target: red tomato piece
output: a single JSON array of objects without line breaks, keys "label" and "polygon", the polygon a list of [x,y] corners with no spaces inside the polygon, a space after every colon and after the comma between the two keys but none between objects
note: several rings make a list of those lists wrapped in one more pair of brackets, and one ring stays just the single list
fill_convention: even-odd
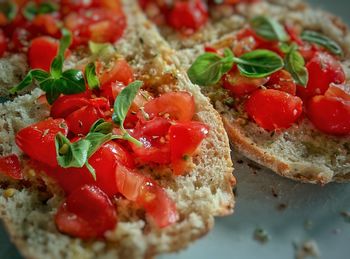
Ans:
[{"label": "red tomato piece", "polygon": [[76,190],[69,195],[59,209],[55,217],[55,222],[59,231],[74,237],[78,237],[83,239],[98,238],[103,238],[106,231],[115,229],[117,222],[117,218],[116,209],[112,202],[104,192],[94,185],[84,185],[84,186]]},{"label": "red tomato piece", "polygon": [[97,65],[97,74],[99,75],[99,79],[102,86],[105,86],[112,83],[119,82],[124,83],[122,84],[127,85],[133,81],[134,79],[133,71],[129,64],[128,64],[126,60],[122,59],[117,59],[119,60],[116,60],[113,66],[107,70],[102,70],[102,64],[98,62]]},{"label": "red tomato piece", "polygon": [[7,40],[5,35],[3,31],[3,30],[0,29],[0,59],[3,56],[7,49]]},{"label": "red tomato piece", "polygon": [[18,156],[14,154],[11,155],[2,157],[0,157],[0,173],[2,173],[12,178],[12,179],[19,180],[23,179],[23,175],[20,162]]},{"label": "red tomato piece", "polygon": [[266,90],[258,90],[253,93],[247,101],[245,105],[245,109],[249,116],[261,127],[265,129],[270,131],[280,129],[285,129],[290,127],[300,116],[302,112],[302,101],[299,97],[293,96],[285,92],[280,91],[272,89],[268,89]]},{"label": "red tomato piece", "polygon": [[[195,113],[195,104],[193,96],[187,92],[170,92],[162,95],[161,96],[150,101],[144,106],[144,111],[149,115],[151,119],[158,116],[169,115],[170,118],[180,122],[184,122],[191,121]],[[139,113],[139,118],[143,118],[142,113]]]},{"label": "red tomato piece", "polygon": [[59,21],[58,22],[58,18],[56,18],[51,14],[39,14],[33,19],[32,24],[33,29],[41,33],[39,34],[45,35],[49,35],[53,37],[58,38],[60,35],[60,29],[58,25]]},{"label": "red tomato piece", "polygon": [[33,69],[42,69],[48,72],[50,71],[50,67],[53,60],[57,54],[58,52],[59,45],[58,41],[50,37],[44,36],[36,38],[31,42],[28,52],[28,56],[30,67]]},{"label": "red tomato piece", "polygon": [[170,225],[176,222],[179,217],[177,212],[175,203],[172,201],[162,187],[161,187],[155,182],[151,179],[145,176],[122,167],[118,167],[116,171],[117,185],[119,192],[129,200],[134,202],[145,209],[147,215],[151,217],[154,221],[158,227],[162,228]]},{"label": "red tomato piece", "polygon": [[194,31],[199,29],[201,27],[207,22],[208,18],[208,12],[206,4],[201,0],[195,0],[193,1],[176,1],[167,19],[169,25],[175,29],[178,30],[190,29]]},{"label": "red tomato piece", "polygon": [[328,96],[315,96],[308,102],[307,109],[307,113],[308,117],[317,129],[325,133],[336,135],[348,135],[350,132],[350,101],[346,101],[340,98]]},{"label": "red tomato piece", "polygon": [[322,95],[326,92],[328,88],[331,83],[340,84],[344,83],[345,79],[345,74],[342,67],[340,62],[328,53],[324,52],[317,52],[314,56],[306,65],[309,75],[309,80],[306,88],[299,86],[297,90],[298,91],[298,95],[305,99],[312,97],[316,95]]},{"label": "red tomato piece", "polygon": [[249,78],[241,75],[237,69],[234,69],[229,72],[223,76],[223,87],[229,90],[232,95],[236,97],[241,97],[243,96],[251,93],[258,89],[261,86],[265,84],[268,80],[267,78]]},{"label": "red tomato piece", "polygon": [[89,40],[100,43],[109,42],[113,43],[119,39],[122,35],[126,27],[126,19],[123,13],[116,13],[111,10],[103,8],[90,8],[92,9],[85,10],[83,9],[76,13],[71,13],[66,17],[64,22],[66,27],[71,30],[74,36],[72,46],[74,47],[87,44]]},{"label": "red tomato piece", "polygon": [[170,121],[164,118],[155,117],[151,120],[143,122],[139,122],[136,127],[133,131],[132,135],[143,143],[143,147],[139,147],[134,144],[131,144],[133,150],[136,156],[140,160],[145,163],[150,162],[161,164],[170,164],[170,147],[166,136],[168,133],[170,125]]},{"label": "red tomato piece", "polygon": [[288,71],[284,70],[279,70],[271,75],[269,80],[266,84],[267,87],[271,89],[279,90],[285,92],[286,92],[292,95],[296,95],[296,85],[291,75]]},{"label": "red tomato piece", "polygon": [[73,112],[65,118],[69,129],[72,132],[77,135],[80,134],[86,135],[90,130],[91,126],[100,118],[104,118],[104,114],[100,109],[96,108],[91,105],[87,105],[87,106],[82,107],[77,110]]},{"label": "red tomato piece", "polygon": [[54,102],[51,108],[50,115],[54,118],[64,118],[66,117],[73,112],[84,106],[89,105],[89,100],[91,96],[91,92],[87,91],[86,92],[77,94],[61,96]]},{"label": "red tomato piece", "polygon": [[15,140],[18,147],[26,154],[33,159],[41,162],[52,167],[58,166],[56,155],[55,141],[55,137],[60,131],[65,137],[68,133],[68,128],[66,123],[64,119],[54,119],[50,118],[32,125],[20,130],[17,134]]},{"label": "red tomato piece", "polygon": [[345,84],[341,85],[331,84],[327,91],[326,90],[325,96],[330,97],[335,97],[340,98],[345,101],[350,101],[350,86]]},{"label": "red tomato piece", "polygon": [[171,126],[169,130],[170,145],[171,155],[171,162],[174,174],[176,175],[180,175],[184,174],[187,168],[188,163],[186,160],[186,156],[192,156],[204,138],[208,135],[209,131],[209,127],[202,123],[194,121],[184,123],[179,123]]},{"label": "red tomato piece", "polygon": [[135,167],[133,158],[127,150],[117,143],[113,141],[109,141],[101,146],[89,159],[89,164],[95,169],[96,177],[96,182],[93,178],[90,172],[85,166],[82,168],[68,168],[66,169],[59,167],[50,170],[44,169],[45,173],[57,181],[57,182],[66,193],[69,194],[78,188],[86,184],[93,184],[98,187],[110,197],[118,193],[118,191],[115,182],[115,171],[117,166],[123,166],[132,169]]}]

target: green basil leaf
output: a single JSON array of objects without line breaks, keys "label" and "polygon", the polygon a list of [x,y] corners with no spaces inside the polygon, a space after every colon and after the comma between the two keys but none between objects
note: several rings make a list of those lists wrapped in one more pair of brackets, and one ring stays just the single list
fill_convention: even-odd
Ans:
[{"label": "green basil leaf", "polygon": [[35,2],[29,2],[24,8],[22,12],[23,16],[28,20],[33,20],[37,14],[37,7]]},{"label": "green basil leaf", "polygon": [[263,16],[259,16],[254,18],[251,20],[251,25],[253,29],[257,34],[265,39],[270,40],[276,40],[284,42],[289,40],[288,34],[286,32],[283,26],[274,19],[269,17]]},{"label": "green basil leaf", "polygon": [[113,121],[123,129],[123,127],[124,121],[133,101],[143,84],[143,82],[139,81],[135,81],[131,83],[121,91],[119,95],[118,95],[114,104],[114,111],[112,117]]},{"label": "green basil leaf", "polygon": [[65,83],[64,83],[59,87],[61,92],[62,93],[66,95],[80,93],[85,91],[86,90],[85,86],[85,82],[83,73],[79,70],[73,69],[69,69],[71,70],[67,70],[62,73],[61,78]]},{"label": "green basil leaf", "polygon": [[62,36],[60,40],[58,56],[62,56],[63,59],[64,57],[65,51],[68,49],[71,44],[72,40],[72,37],[70,31],[64,28],[61,31]]},{"label": "green basil leaf", "polygon": [[283,68],[284,67],[284,63],[281,57],[272,51],[260,49],[244,54],[238,58],[234,57],[234,62],[236,63],[239,70],[241,74],[247,77],[258,78],[265,77]]},{"label": "green basil leaf", "polygon": [[109,122],[107,122],[103,119],[99,119],[93,124],[90,130],[90,133],[98,133],[107,134],[112,133],[113,128],[113,124]]},{"label": "green basil leaf", "polygon": [[60,89],[61,83],[62,85],[62,80],[56,80],[50,79],[40,85],[41,89],[46,89],[44,90],[46,93],[46,98],[49,104],[53,104],[56,99],[61,95]]},{"label": "green basil leaf", "polygon": [[343,51],[341,47],[338,44],[338,43],[324,35],[320,33],[314,31],[306,30],[307,31],[303,31],[303,33],[301,35],[302,40],[313,43],[315,43],[323,47],[332,53],[336,55],[341,56],[343,55]]},{"label": "green basil leaf", "polygon": [[291,47],[289,52],[288,53],[287,52],[284,60],[285,62],[285,68],[292,76],[295,82],[299,85],[306,87],[308,80],[308,72],[305,66],[305,62],[303,57],[302,56],[297,50],[297,46],[295,45]]},{"label": "green basil leaf", "polygon": [[40,3],[37,9],[37,13],[40,14],[45,14],[52,13],[58,11],[58,5],[52,2],[48,2],[50,1],[46,2]]},{"label": "green basil leaf", "polygon": [[52,13],[58,10],[58,6],[55,4],[51,2],[45,2],[38,4],[32,1],[30,1],[24,8],[22,12],[24,16],[27,20],[32,20],[39,14],[45,14]]},{"label": "green basil leaf", "polygon": [[233,60],[233,56],[234,55],[225,50],[225,57],[220,57],[219,55],[212,53],[205,53],[199,56],[191,66],[187,72],[191,82],[197,84],[201,86],[207,86],[215,84],[220,80],[223,75],[231,69],[234,63]]},{"label": "green basil leaf", "polygon": [[9,90],[10,95],[11,94],[15,94],[15,93],[25,89],[26,88],[33,84],[34,79],[36,79],[40,82],[45,80],[49,78],[51,76],[46,72],[42,70],[36,69],[34,70],[30,70],[23,80],[17,85]]},{"label": "green basil leaf", "polygon": [[94,133],[89,133],[84,139],[90,142],[90,144],[87,155],[89,159],[103,144],[113,139],[113,135],[111,133],[107,134],[105,134],[96,132]]},{"label": "green basil leaf", "polygon": [[5,1],[0,3],[0,12],[4,14],[9,22],[13,21],[15,18],[17,14],[18,9],[16,4],[12,1]]},{"label": "green basil leaf", "polygon": [[58,79],[59,79],[62,74],[64,58],[63,60],[62,56],[56,56],[53,60],[51,64],[50,70],[50,74],[51,74],[53,78]]},{"label": "green basil leaf", "polygon": [[100,85],[100,83],[99,79],[96,74],[96,71],[95,64],[92,62],[85,67],[85,77],[87,81],[89,88],[89,89],[93,90],[95,89],[99,89]]},{"label": "green basil leaf", "polygon": [[87,140],[82,139],[76,142],[72,143],[61,133],[58,133],[55,138],[55,143],[57,159],[59,165],[64,168],[74,167],[76,168],[80,168],[84,166],[88,158],[88,151],[91,143]]},{"label": "green basil leaf", "polygon": [[88,45],[91,53],[99,58],[103,60],[108,59],[114,55],[116,51],[112,44],[110,43],[96,43],[92,41],[89,41]]}]

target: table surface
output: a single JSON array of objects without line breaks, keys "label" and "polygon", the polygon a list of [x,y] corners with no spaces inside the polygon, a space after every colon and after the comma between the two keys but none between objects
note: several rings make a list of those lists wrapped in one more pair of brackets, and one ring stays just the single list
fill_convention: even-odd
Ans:
[{"label": "table surface", "polygon": [[[232,216],[217,219],[214,229],[204,238],[196,242],[186,250],[177,254],[160,256],[164,259],[178,259],[197,258],[206,259],[217,258],[224,259],[228,258],[251,259],[260,258],[279,259],[284,258],[289,259],[296,258],[297,249],[308,241],[312,241],[317,245],[321,259],[343,259],[350,258],[350,221],[342,216],[342,212],[350,210],[350,184],[330,184],[324,187],[298,183],[278,176],[267,170],[257,170],[249,167],[245,161],[243,164],[235,163],[236,167],[235,173],[238,182],[235,212]],[[350,25],[350,19],[349,13],[350,2],[343,0],[309,0],[313,5],[330,11],[339,15]],[[0,226],[0,258],[20,259],[21,257],[14,246],[9,242],[6,232]],[[268,237],[268,241],[263,244],[254,238],[254,232],[258,229],[262,229]],[[241,160],[238,154],[234,161]]]}]

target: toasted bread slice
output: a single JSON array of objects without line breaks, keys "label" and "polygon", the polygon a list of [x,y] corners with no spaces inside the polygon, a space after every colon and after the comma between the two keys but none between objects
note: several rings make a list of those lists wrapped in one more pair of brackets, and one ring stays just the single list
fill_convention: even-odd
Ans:
[{"label": "toasted bread slice", "polygon": [[[350,181],[350,137],[337,137],[324,134],[319,131],[306,119],[288,129],[281,132],[267,132],[248,119],[246,114],[235,111],[224,103],[229,96],[219,85],[210,87],[202,87],[202,92],[210,97],[217,111],[221,114],[230,139],[237,149],[249,158],[271,169],[280,175],[303,182],[324,184],[334,181]],[[286,1],[273,1],[274,3],[263,2],[253,5],[245,5],[240,11],[248,20],[258,15],[270,16],[282,22],[287,22],[305,29],[309,29],[319,31],[338,42],[343,48],[345,55],[342,59],[342,65],[349,81],[350,76],[349,64],[350,52],[350,35],[346,26],[336,17],[320,10],[314,10],[297,1],[292,1],[289,6],[282,4]],[[189,68],[197,56],[205,50],[203,45],[190,49],[184,49],[178,52],[179,62],[185,68]],[[215,47],[232,46],[235,32],[231,34],[209,44]]]},{"label": "toasted bread slice", "polygon": [[[234,205],[232,187],[235,183],[232,171],[229,142],[219,115],[212,107],[208,99],[202,95],[198,87],[192,84],[184,74],[176,68],[172,59],[173,53],[158,34],[156,30],[132,1],[124,1],[124,10],[128,19],[128,27],[122,40],[116,45],[120,54],[127,57],[140,79],[152,80],[153,90],[159,93],[177,90],[187,91],[193,94],[196,104],[196,112],[195,119],[209,125],[210,129],[209,137],[203,141],[198,153],[193,159],[194,167],[187,175],[177,177],[172,175],[168,169],[145,173],[153,176],[175,202],[181,219],[169,227],[159,229],[146,219],[131,203],[121,199],[116,200],[118,211],[118,224],[116,229],[107,233],[106,240],[96,240],[87,242],[57,232],[54,222],[54,215],[63,198],[61,192],[46,179],[46,184],[32,177],[38,172],[26,168],[26,181],[15,183],[5,178],[0,179],[0,215],[13,241],[25,257],[30,258],[143,258],[184,248],[191,242],[206,234],[214,225],[214,216],[222,216],[232,213]],[[48,110],[45,104],[36,103],[41,91],[37,89],[29,94],[17,97],[14,101],[0,104],[0,126],[1,132],[0,155],[16,153],[24,159],[13,141],[18,130],[48,116]],[[151,72],[153,77],[145,77],[144,74]],[[16,188],[9,193],[9,188]]]}]

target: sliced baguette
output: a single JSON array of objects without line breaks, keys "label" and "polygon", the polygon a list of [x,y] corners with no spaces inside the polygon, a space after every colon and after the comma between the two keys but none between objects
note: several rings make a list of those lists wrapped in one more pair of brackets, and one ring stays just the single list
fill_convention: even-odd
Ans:
[{"label": "sliced baguette", "polygon": [[[127,58],[141,80],[143,72],[157,71],[153,83],[159,82],[158,93],[173,90],[189,91],[195,97],[196,107],[195,119],[207,123],[210,127],[209,137],[203,141],[198,154],[193,158],[194,167],[190,173],[185,176],[175,177],[167,170],[152,172],[147,171],[143,173],[157,176],[156,180],[176,203],[181,219],[175,224],[163,229],[158,229],[147,220],[141,210],[123,199],[115,199],[118,209],[118,224],[115,230],[109,232],[105,241],[100,240],[88,242],[59,233],[55,226],[53,217],[63,198],[61,192],[46,178],[46,184],[32,176],[38,173],[26,168],[26,181],[15,183],[3,177],[0,181],[0,215],[13,241],[24,257],[31,258],[139,258],[152,257],[157,254],[175,251],[184,248],[191,242],[206,234],[214,225],[214,216],[222,216],[232,213],[234,205],[232,187],[235,183],[234,179],[228,139],[219,115],[211,106],[208,99],[201,94],[199,88],[190,83],[187,77],[178,70],[172,59],[173,53],[154,28],[145,18],[133,1],[124,1],[124,10],[128,18],[128,28],[122,40],[117,43],[118,52]],[[25,159],[13,142],[16,131],[49,115],[46,105],[36,103],[37,97],[41,94],[41,90],[35,90],[29,94],[17,97],[13,102],[8,102],[0,105],[0,129],[1,134],[0,155],[16,153]],[[171,77],[173,83],[167,84],[160,80],[165,77]],[[17,189],[11,197],[6,190],[11,187]]]},{"label": "sliced baguette", "polygon": [[[202,92],[211,98],[216,110],[221,114],[227,131],[231,141],[238,150],[249,158],[271,169],[280,175],[303,182],[324,184],[334,181],[350,181],[350,138],[329,136],[320,132],[306,119],[287,130],[281,132],[269,133],[247,119],[246,114],[235,111],[224,103],[229,96],[219,85],[211,87],[202,87]],[[350,35],[346,26],[336,17],[320,10],[314,10],[299,1],[294,1],[288,7],[284,2],[275,0],[274,3],[263,2],[253,5],[246,5],[239,9],[241,15],[249,19],[257,15],[266,15],[274,18],[282,22],[287,22],[303,28],[319,31],[332,38],[342,46],[345,53],[342,63],[348,79],[350,79],[349,61],[350,57]],[[203,45],[190,49],[185,49],[178,51],[179,62],[186,70],[190,66],[198,55],[204,51]],[[235,32],[209,43],[214,46],[232,46]]]}]

